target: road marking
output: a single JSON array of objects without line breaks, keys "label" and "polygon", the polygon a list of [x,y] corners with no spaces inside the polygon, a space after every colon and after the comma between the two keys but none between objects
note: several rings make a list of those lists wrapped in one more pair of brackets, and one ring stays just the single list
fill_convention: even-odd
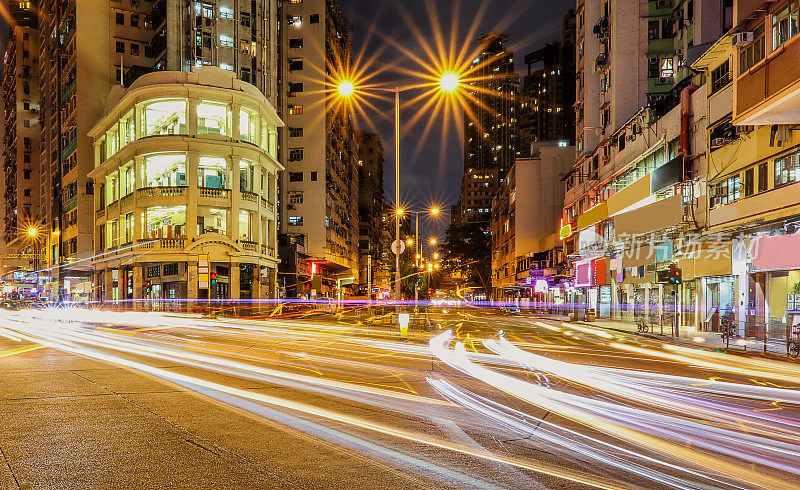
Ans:
[{"label": "road marking", "polygon": [[40,349],[45,346],[33,344],[28,346],[20,347],[13,349],[0,353],[0,357],[6,357],[27,352]]}]

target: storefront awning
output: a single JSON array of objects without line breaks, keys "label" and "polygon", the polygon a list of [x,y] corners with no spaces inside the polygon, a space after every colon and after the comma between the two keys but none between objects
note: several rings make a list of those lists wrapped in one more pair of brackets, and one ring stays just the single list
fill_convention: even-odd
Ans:
[{"label": "storefront awning", "polygon": [[617,215],[614,222],[615,234],[620,237],[644,234],[670,227],[682,222],[683,216],[682,197],[678,194],[637,209]]}]

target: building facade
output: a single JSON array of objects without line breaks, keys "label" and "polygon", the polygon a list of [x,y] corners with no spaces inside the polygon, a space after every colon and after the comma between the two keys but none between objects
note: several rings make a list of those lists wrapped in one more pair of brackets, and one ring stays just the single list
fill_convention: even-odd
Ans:
[{"label": "building facade", "polygon": [[382,228],[384,211],[383,148],[380,137],[377,133],[371,133],[359,130],[356,135],[359,151],[358,173],[359,189],[359,267],[358,282],[360,289],[366,290],[368,284],[372,284],[377,287],[375,272],[379,269],[384,245]]},{"label": "building facade", "polygon": [[488,224],[491,216],[491,202],[500,182],[513,164],[516,150],[516,94],[519,84],[519,77],[514,70],[513,52],[505,46],[511,39],[506,35],[495,31],[480,36],[478,53],[468,72],[466,86],[468,92],[467,103],[464,113],[464,174],[458,205],[460,209],[451,215],[451,219],[457,218],[462,221],[476,220]]},{"label": "building facade", "polygon": [[555,185],[571,168],[574,161],[574,147],[562,147],[556,142],[541,142],[533,148],[533,158],[518,158],[502,182],[492,205],[492,281],[493,297],[498,300],[519,300],[525,303],[548,300],[549,284],[555,285],[558,273],[556,268],[563,258],[562,244],[556,232],[562,212],[564,196],[564,187]]},{"label": "building facade", "polygon": [[95,285],[94,297],[100,301],[192,299],[254,299],[275,297],[278,265],[276,211],[278,173],[283,169],[277,160],[277,128],[282,124],[273,107],[256,87],[237,79],[233,73],[214,67],[200,67],[188,72],[158,72],[143,76],[126,89],[118,85],[111,94],[104,115],[89,133],[93,143],[95,165],[89,176],[94,184],[93,216],[97,222],[93,228],[96,258],[92,261]]},{"label": "building facade", "polygon": [[516,152],[518,157],[530,157],[533,143],[547,141],[564,141],[568,146],[575,138],[575,53],[576,17],[573,9],[563,17],[562,38],[526,55],[527,74],[523,76],[523,81],[518,98]]},{"label": "building facade", "polygon": [[[287,286],[297,295],[321,295],[332,294],[338,277],[357,277],[359,270],[358,150],[351,115],[346,109],[332,103],[329,87],[335,74],[348,71],[351,58],[351,45],[349,29],[337,0],[306,0],[302,2],[283,2],[281,8],[279,83],[279,111],[287,126],[281,133],[281,155],[286,167],[280,182],[280,231],[287,250],[299,250],[316,269],[326,269],[321,282],[312,282],[310,276],[288,268],[285,272],[289,281],[298,281],[298,286]],[[294,257],[286,263],[298,263],[298,258]]]},{"label": "building facade", "polygon": [[278,3],[274,0],[237,0],[195,1],[187,8],[187,2],[176,0],[154,0],[148,21],[152,26],[153,32],[149,50],[153,61],[151,65],[154,70],[189,71],[192,67],[215,66],[234,72],[240,79],[257,87],[274,106],[277,102],[278,24]]},{"label": "building facade", "polygon": [[38,66],[39,50],[36,20],[33,9],[29,2],[12,2],[9,6],[10,20],[6,50],[4,57],[3,72],[4,133],[5,158],[3,164],[5,182],[2,243],[6,253],[30,248],[32,244],[28,232],[29,227],[38,227],[40,215],[39,115],[39,79]]}]

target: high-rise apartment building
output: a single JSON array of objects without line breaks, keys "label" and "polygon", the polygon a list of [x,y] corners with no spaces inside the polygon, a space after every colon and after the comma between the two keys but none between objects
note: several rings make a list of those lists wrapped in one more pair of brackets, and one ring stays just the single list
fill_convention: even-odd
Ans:
[{"label": "high-rise apartment building", "polygon": [[563,141],[565,146],[574,140],[575,122],[574,102],[575,98],[575,12],[571,9],[563,18],[562,38],[526,55],[527,74],[523,78],[523,82],[518,99],[517,130],[516,148],[518,157],[530,157],[532,143],[543,141]]},{"label": "high-rise apartment building", "polygon": [[213,65],[236,73],[239,79],[257,87],[274,106],[276,101],[277,65],[277,2],[273,0],[244,1],[239,0],[195,1],[189,3],[178,0],[154,0],[150,20],[154,31],[150,49],[154,70],[188,71],[193,67]]},{"label": "high-rise apartment building", "polygon": [[491,32],[479,37],[479,53],[472,63],[469,73],[468,92],[468,106],[465,110],[464,123],[464,174],[459,202],[459,212],[453,214],[463,221],[476,220],[488,222],[491,214],[491,202],[499,183],[513,164],[515,156],[516,93],[519,83],[519,76],[515,73],[513,53],[505,47],[510,38],[503,33]]},{"label": "high-rise apartment building", "polygon": [[355,132],[359,150],[358,170],[359,194],[359,284],[363,287],[367,285],[371,275],[372,283],[375,284],[375,272],[379,266],[382,254],[382,219],[384,207],[383,154],[383,148],[379,134],[359,130]]},{"label": "high-rise apartment building", "polygon": [[87,260],[92,254],[92,231],[94,227],[94,213],[92,207],[94,188],[87,174],[94,166],[93,141],[87,134],[103,113],[105,101],[113,85],[119,82],[124,67],[153,65],[147,47],[154,31],[150,19],[152,3],[134,0],[111,2],[107,0],[40,0],[38,10],[40,54],[39,58],[41,165],[41,184],[43,231],[46,236],[47,263],[60,266],[53,269],[53,297],[88,298],[91,292],[91,263]]},{"label": "high-rise apartment building", "polygon": [[38,125],[39,93],[38,60],[39,48],[34,10],[30,2],[13,2],[9,3],[9,18],[8,41],[4,57],[3,73],[4,129],[5,158],[3,164],[5,189],[3,195],[3,228],[1,244],[6,251],[17,251],[31,246],[31,237],[27,235],[27,229],[37,224],[40,215],[39,202],[40,191],[39,182],[39,129]]},{"label": "high-rise apartment building", "polygon": [[[357,276],[358,262],[358,153],[351,116],[347,110],[334,108],[327,85],[337,73],[347,69],[351,59],[351,43],[349,29],[337,0],[305,0],[301,2],[283,2],[281,7],[279,93],[280,114],[286,125],[281,138],[282,160],[286,168],[280,185],[281,205],[280,228],[284,245],[295,244],[300,246],[307,262],[314,265],[308,269],[321,271],[315,283],[310,274],[281,270],[292,284],[287,286],[287,294],[329,295],[336,284],[336,277]],[[285,247],[281,250],[297,250],[297,247]],[[296,257],[286,263],[300,263]]]}]

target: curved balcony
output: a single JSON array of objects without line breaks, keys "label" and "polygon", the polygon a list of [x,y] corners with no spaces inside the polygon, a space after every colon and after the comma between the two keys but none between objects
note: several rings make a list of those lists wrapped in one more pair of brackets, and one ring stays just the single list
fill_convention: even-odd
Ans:
[{"label": "curved balcony", "polygon": [[244,202],[249,202],[258,205],[258,202],[259,198],[258,194],[254,192],[246,191],[242,190],[241,193],[241,197]]},{"label": "curved balcony", "polygon": [[245,251],[258,253],[258,249],[259,245],[257,242],[244,240],[240,240],[239,242],[242,247]]},{"label": "curved balcony", "polygon": [[146,187],[137,190],[138,196],[140,198],[169,197],[187,196],[187,186],[164,186],[162,187]]},{"label": "curved balcony", "polygon": [[186,243],[186,238],[147,238],[145,239],[138,240],[138,245],[137,249],[144,250],[184,250]]},{"label": "curved balcony", "polygon": [[199,198],[220,199],[228,199],[230,195],[229,189],[214,188],[206,187],[199,187]]}]

